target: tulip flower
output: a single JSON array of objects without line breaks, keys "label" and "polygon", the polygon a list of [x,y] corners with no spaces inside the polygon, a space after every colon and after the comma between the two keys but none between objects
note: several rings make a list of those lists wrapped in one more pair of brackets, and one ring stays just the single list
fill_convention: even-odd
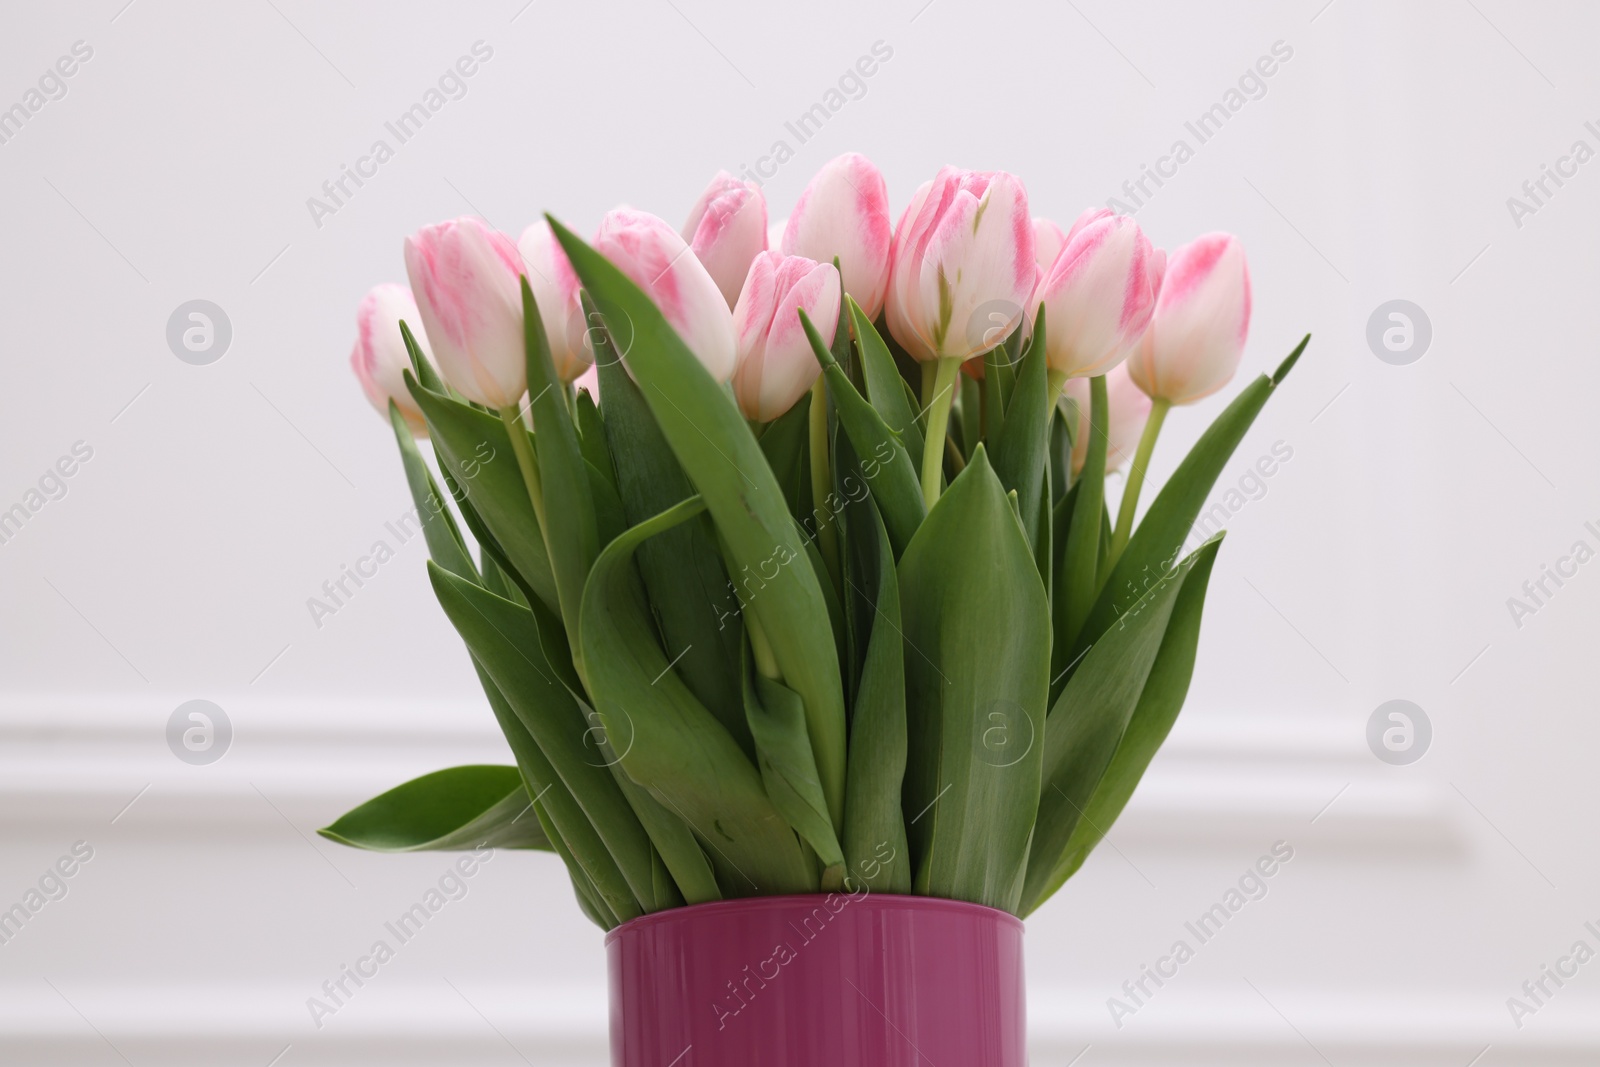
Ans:
[{"label": "tulip flower", "polygon": [[730,309],[735,304],[754,258],[768,247],[767,209],[764,197],[757,185],[739,181],[725,171],[719,171],[694,206],[682,232],[683,237],[715,282]]},{"label": "tulip flower", "polygon": [[627,208],[618,208],[607,214],[602,221],[593,246],[647,294],[705,368],[719,383],[728,381],[736,368],[737,356],[732,314],[717,283],[675,230],[657,216]]},{"label": "tulip flower", "polygon": [[889,288],[885,295],[884,315],[890,334],[904,351],[920,363],[930,363],[936,358],[931,349],[921,341],[913,330],[907,317],[904,302],[896,296],[899,282],[905,274],[898,266],[902,257],[901,250],[908,240],[911,223],[920,211],[932,187],[932,180],[920,185],[897,223],[891,243]]},{"label": "tulip flower", "polygon": [[524,269],[520,254],[510,239],[475,218],[467,217],[425,227],[405,240],[406,268],[428,338],[443,378],[466,398],[498,410],[516,405],[526,389],[526,367],[519,277]]},{"label": "tulip flower", "polygon": [[1066,244],[1066,235],[1057,224],[1048,219],[1037,217],[1033,219],[1035,242],[1035,258],[1041,282]]},{"label": "tulip flower", "polygon": [[1232,379],[1240,361],[1249,323],[1251,296],[1245,254],[1238,239],[1224,232],[1205,235],[1171,253],[1150,327],[1128,360],[1132,378],[1152,400],[1170,405],[1187,405],[1212,394]]},{"label": "tulip flower", "polygon": [[578,295],[579,282],[547,221],[541,220],[529,226],[519,239],[518,250],[527,269],[527,277],[549,345],[555,371],[562,382],[573,382],[593,364],[592,347],[588,344],[583,314]]},{"label": "tulip flower", "polygon": [[1008,173],[966,171],[946,166],[908,211],[896,236],[890,283],[891,328],[909,332],[921,345],[906,348],[916,359],[935,360],[936,369],[923,402],[930,405],[922,474],[924,500],[930,509],[939,496],[945,432],[959,364],[1000,344],[1023,319],[1037,281],[1034,233],[1022,182]]},{"label": "tulip flower", "polygon": [[[389,416],[388,402],[393,401],[415,436],[428,436],[424,418],[404,382],[404,373],[411,365],[400,330],[401,321],[414,328],[420,327],[421,320],[416,303],[407,287],[399,284],[383,284],[375,287],[365,295],[358,306],[357,317],[358,335],[350,356],[352,369],[370,402],[386,420]],[[413,334],[425,358],[431,356],[426,336]]]},{"label": "tulip flower", "polygon": [[1103,374],[1124,359],[1148,326],[1157,296],[1156,258],[1149,242],[1130,216],[1107,215],[1077,229],[1042,282],[1035,299],[1046,306],[1048,325],[1045,340],[1049,368],[1057,380]]},{"label": "tulip flower", "polygon": [[[1132,460],[1143,428],[1151,411],[1151,401],[1132,383],[1125,364],[1113,368],[1106,376],[1108,402],[1106,471],[1110,473]],[[1078,429],[1073,441],[1071,468],[1074,478],[1081,473],[1087,457],[1090,435],[1098,431],[1091,425],[1089,378],[1078,377],[1066,381],[1064,396],[1076,403],[1079,415]]]},{"label": "tulip flower", "polygon": [[818,378],[821,368],[802,327],[798,313],[803,308],[826,343],[832,345],[840,308],[840,272],[830,263],[765,251],[755,259],[734,312],[739,365],[732,382],[735,396],[746,418],[765,423],[788,411]]},{"label": "tulip flower", "polygon": [[1081,230],[1087,225],[1105,218],[1114,217],[1115,213],[1111,209],[1102,206],[1086,208],[1074,221],[1065,236],[1065,241],[1069,242]]},{"label": "tulip flower", "polygon": [[1240,361],[1248,328],[1251,301],[1249,275],[1241,243],[1229,233],[1205,234],[1158,263],[1159,294],[1150,323],[1126,363],[1131,381],[1152,400],[1151,410],[1132,466],[1111,545],[1113,563],[1131,535],[1139,491],[1154,444],[1170,406],[1192,403],[1218,390],[1232,378]]},{"label": "tulip flower", "polygon": [[845,291],[856,300],[869,320],[875,320],[883,308],[889,275],[891,234],[886,184],[880,171],[863,154],[847,153],[830,161],[816,174],[801,195],[783,233],[781,248],[784,255],[805,257],[827,264],[838,258]]}]

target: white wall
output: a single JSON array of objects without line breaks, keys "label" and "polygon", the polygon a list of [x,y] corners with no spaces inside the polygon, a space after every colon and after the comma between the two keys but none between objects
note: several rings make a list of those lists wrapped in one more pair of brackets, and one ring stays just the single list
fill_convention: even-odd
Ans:
[{"label": "white wall", "polygon": [[[1581,3],[981,3],[812,4],[761,11],[703,0],[626,4],[327,5],[108,0],[14,11],[0,40],[0,106],[9,106],[78,40],[94,54],[0,152],[5,246],[0,508],[11,506],[78,440],[94,455],[0,552],[0,904],[9,904],[80,839],[95,856],[0,955],[0,1045],[8,1062],[261,1063],[603,1063],[600,944],[548,856],[501,856],[347,1007],[315,1029],[304,1001],[443,871],[443,857],[380,858],[335,848],[311,833],[349,805],[416,772],[504,753],[455,637],[431,601],[415,542],[319,629],[305,603],[409,506],[391,442],[347,373],[353,306],[370,284],[401,278],[400,238],[423,223],[470,211],[514,232],[547,208],[584,231],[622,200],[679,220],[714,169],[740,170],[784,138],[796,154],[765,186],[777,217],[827,158],[857,148],[884,167],[897,206],[943,162],[1020,172],[1037,211],[1066,222],[1186,138],[1197,151],[1137,214],[1157,244],[1172,246],[1210,228],[1240,233],[1251,256],[1257,308],[1243,374],[1271,368],[1307,329],[1313,346],[1240,449],[1224,486],[1280,440],[1294,455],[1236,515],[1214,579],[1200,666],[1184,720],[1108,845],[1029,927],[1036,1064],[1100,1064],[1576,1064],[1600,1055],[1600,963],[1587,966],[1518,1029],[1505,1001],[1599,923],[1593,662],[1600,564],[1584,567],[1518,627],[1506,601],[1600,522],[1591,400],[1600,388],[1592,317],[1600,164],[1584,165],[1518,226],[1506,201],[1580,139],[1600,150],[1600,81],[1591,54],[1600,16]],[[1118,1029],[1105,1005],[1279,839],[1296,850],[1270,888]],[[305,203],[480,39],[494,55],[426,127],[320,228]],[[223,705],[237,732],[226,759],[205,768],[179,763],[162,738],[171,709],[195,697]],[[208,367],[180,363],[164,338],[169,314],[194,297],[220,304],[234,329],[227,355]],[[1421,762],[1388,767],[1365,746],[1367,717],[1394,697],[1422,705],[1435,734]],[[1420,362],[1389,366],[1366,345],[1368,315],[1396,297],[1425,308],[1434,341]],[[894,56],[804,145],[785,127],[879,39]],[[1203,146],[1185,128],[1279,40],[1294,53]],[[1224,399],[1173,416],[1152,477],[1164,477]]]}]

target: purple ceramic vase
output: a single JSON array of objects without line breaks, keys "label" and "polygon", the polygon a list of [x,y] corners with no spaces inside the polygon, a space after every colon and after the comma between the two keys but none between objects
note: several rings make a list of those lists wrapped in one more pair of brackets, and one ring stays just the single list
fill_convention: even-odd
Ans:
[{"label": "purple ceramic vase", "polygon": [[659,912],[624,923],[607,935],[612,1067],[927,1067],[1026,1067],[1023,923],[1006,912],[957,900],[865,893],[734,899]]}]

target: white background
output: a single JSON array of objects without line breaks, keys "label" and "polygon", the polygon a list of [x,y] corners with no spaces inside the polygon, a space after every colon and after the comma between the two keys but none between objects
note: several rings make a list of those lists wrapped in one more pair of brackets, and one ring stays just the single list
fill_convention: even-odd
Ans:
[{"label": "white background", "polygon": [[[1600,1057],[1600,963],[1590,963],[1518,1028],[1505,1001],[1600,922],[1594,670],[1600,563],[1587,564],[1519,628],[1506,602],[1600,520],[1593,408],[1600,161],[1588,163],[1517,225],[1506,201],[1600,122],[1593,7],[1477,0],[1406,3],[812,3],[763,9],[732,2],[377,4],[97,2],[12,7],[0,45],[0,108],[11,105],[78,40],[94,54],[1,151],[0,509],[17,502],[79,440],[94,455],[0,552],[0,908],[12,904],[77,840],[95,856],[0,954],[0,1060],[65,1064],[604,1063],[602,947],[551,856],[502,854],[336,1016],[314,1027],[305,1001],[443,873],[446,856],[387,858],[338,849],[312,833],[353,803],[423,770],[505,755],[459,643],[432,601],[415,541],[319,629],[305,604],[410,506],[390,436],[347,372],[355,303],[372,283],[402,279],[401,238],[422,224],[471,212],[514,234],[546,208],[585,233],[621,201],[680,222],[715,169],[739,170],[785,139],[795,155],[765,186],[776,219],[827,158],[860,149],[885,170],[895,209],[944,162],[1022,174],[1035,212],[1065,223],[1136,177],[1280,40],[1293,55],[1136,215],[1159,246],[1217,228],[1240,234],[1250,255],[1256,307],[1241,377],[1272,368],[1307,329],[1312,346],[1237,453],[1218,493],[1281,440],[1294,455],[1229,522],[1188,709],[1126,817],[1080,875],[1029,924],[1034,1064],[1578,1064]],[[1106,1004],[1279,839],[1295,858],[1158,994],[1115,1027]],[[478,40],[493,58],[334,215],[315,223],[305,203],[376,139]],[[180,764],[162,737],[169,712],[192,697],[217,701],[235,724],[232,750],[212,767]],[[211,366],[180,363],[164,339],[168,315],[194,297],[215,301],[232,321],[232,347]],[[1366,748],[1367,717],[1395,697],[1424,707],[1435,735],[1421,762],[1392,768]],[[1381,363],[1365,341],[1372,309],[1400,297],[1425,309],[1434,339],[1420,362]],[[804,145],[785,128],[879,40],[893,57]],[[1225,400],[1220,396],[1171,417],[1151,475],[1158,483]]]}]

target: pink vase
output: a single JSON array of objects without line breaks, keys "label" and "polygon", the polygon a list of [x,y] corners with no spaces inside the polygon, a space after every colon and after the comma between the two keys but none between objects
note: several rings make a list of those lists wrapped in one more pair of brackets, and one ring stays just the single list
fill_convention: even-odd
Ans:
[{"label": "pink vase", "polygon": [[613,1067],[1026,1067],[1023,923],[1006,912],[956,900],[864,893],[744,898],[658,912],[627,922],[607,935]]}]

